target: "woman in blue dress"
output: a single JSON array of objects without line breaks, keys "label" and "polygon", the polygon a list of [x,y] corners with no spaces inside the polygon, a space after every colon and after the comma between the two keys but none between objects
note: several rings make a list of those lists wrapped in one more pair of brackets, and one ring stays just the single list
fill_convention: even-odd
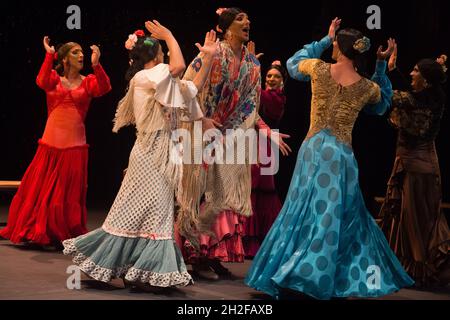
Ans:
[{"label": "woman in blue dress", "polygon": [[[352,130],[360,109],[372,114],[383,115],[388,109],[392,95],[392,87],[385,73],[386,59],[392,52],[395,41],[390,39],[387,51],[378,48],[376,70],[371,80],[360,76],[354,64],[370,46],[370,41],[357,30],[347,28],[336,33],[341,21],[337,18],[331,23],[329,35],[319,41],[307,45],[288,60],[287,65],[290,76],[303,81],[311,79],[312,95],[310,128],[299,152],[296,165],[284,206],[257,254],[245,280],[246,284],[279,299],[285,291],[300,292],[319,299],[329,299],[335,297],[376,297],[388,294],[413,284],[413,280],[406,273],[390,248],[383,234],[366,208],[358,181],[358,168],[351,145]],[[333,43],[333,59],[337,62],[331,65],[317,58]]]}]

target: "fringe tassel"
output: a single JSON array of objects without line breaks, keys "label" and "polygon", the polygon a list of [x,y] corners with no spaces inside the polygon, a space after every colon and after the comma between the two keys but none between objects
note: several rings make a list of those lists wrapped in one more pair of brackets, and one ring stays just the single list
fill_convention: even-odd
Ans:
[{"label": "fringe tassel", "polygon": [[113,121],[113,127],[112,132],[116,133],[123,127],[130,125],[135,124],[135,120],[133,108],[134,81],[132,78],[129,85],[129,88],[126,94],[119,102],[116,110],[115,117]]}]

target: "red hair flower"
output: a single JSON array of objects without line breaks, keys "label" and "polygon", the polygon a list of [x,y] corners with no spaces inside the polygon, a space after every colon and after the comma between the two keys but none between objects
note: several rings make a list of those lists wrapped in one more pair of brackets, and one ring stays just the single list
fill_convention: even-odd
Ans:
[{"label": "red hair flower", "polygon": [[53,56],[53,58],[56,62],[58,59],[58,54],[56,51]]},{"label": "red hair flower", "polygon": [[145,36],[145,34],[143,30],[136,30],[134,33],[136,36],[141,37]]}]

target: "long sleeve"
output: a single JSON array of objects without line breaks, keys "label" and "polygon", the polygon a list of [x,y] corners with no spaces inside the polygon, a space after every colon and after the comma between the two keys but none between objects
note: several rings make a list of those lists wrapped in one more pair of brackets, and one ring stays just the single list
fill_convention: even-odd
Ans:
[{"label": "long sleeve", "polygon": [[319,42],[315,41],[310,44],[306,45],[300,50],[295,53],[291,58],[289,58],[286,64],[287,70],[290,76],[295,79],[301,81],[309,81],[310,77],[299,71],[299,63],[304,60],[309,59],[316,59],[320,58],[322,54],[325,50],[329,48],[332,42],[330,36],[325,36],[327,37],[322,38]]},{"label": "long sleeve", "polygon": [[46,91],[50,91],[54,89],[59,81],[59,77],[55,70],[52,69],[53,65],[53,54],[48,53],[47,52],[45,57],[44,62],[41,67],[38,75],[36,79],[36,84],[42,89]]},{"label": "long sleeve", "polygon": [[420,104],[411,92],[395,90],[392,101],[393,108],[390,114],[389,121],[393,126],[401,131],[403,135],[407,135],[410,137],[414,137],[413,140],[417,138],[427,138],[434,139],[439,130],[439,126],[443,108],[438,108],[433,110],[426,105]]},{"label": "long sleeve", "polygon": [[93,97],[99,97],[109,92],[111,88],[110,80],[100,63],[95,66],[93,66],[94,74],[88,75],[86,80],[87,82],[87,89],[89,94]]},{"label": "long sleeve", "polygon": [[393,95],[392,85],[389,79],[386,74],[387,61],[383,61],[377,60],[375,72],[371,79],[375,83],[379,86],[379,90],[377,87],[374,91],[374,94],[370,97],[369,103],[364,109],[365,112],[369,114],[379,115],[383,115],[389,108],[391,104],[391,100]]},{"label": "long sleeve", "polygon": [[198,89],[192,81],[184,80],[180,80],[180,89],[185,101],[185,104],[188,109],[189,116],[185,117],[181,117],[181,121],[188,121],[186,122],[200,120],[204,116],[196,97],[198,93]]}]

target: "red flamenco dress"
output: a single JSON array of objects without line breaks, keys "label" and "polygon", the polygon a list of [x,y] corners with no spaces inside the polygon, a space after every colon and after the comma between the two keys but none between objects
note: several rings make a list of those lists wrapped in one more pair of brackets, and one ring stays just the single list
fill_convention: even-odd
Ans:
[{"label": "red flamenco dress", "polygon": [[86,142],[84,121],[92,98],[102,96],[111,90],[110,81],[100,64],[93,67],[94,73],[84,78],[79,86],[70,90],[64,87],[59,76],[56,71],[52,69],[54,55],[47,53],[36,81],[37,85],[46,92],[48,109],[48,116],[44,134],[38,142],[38,148],[35,156],[24,175],[19,189],[12,201],[9,212],[7,226],[0,231],[0,237],[8,239],[13,243],[30,242],[40,245],[57,244],[63,240],[76,237],[87,232],[86,223],[86,203],[87,181],[88,146]]},{"label": "red flamenco dress", "polygon": [[[262,242],[282,208],[282,204],[275,187],[274,175],[262,175],[261,172],[262,167],[270,167],[271,163],[267,164],[252,165],[252,195],[251,193],[253,215],[244,219],[243,228],[243,244],[246,257],[251,258],[255,256]],[[286,98],[282,89],[267,89],[261,91],[260,112],[260,116],[269,127],[273,129],[279,128],[279,123],[283,115]],[[267,150],[262,153],[271,158],[271,146],[270,141],[267,141]],[[259,126],[259,129],[264,129],[264,126]],[[277,161],[273,158],[272,161]]]}]

